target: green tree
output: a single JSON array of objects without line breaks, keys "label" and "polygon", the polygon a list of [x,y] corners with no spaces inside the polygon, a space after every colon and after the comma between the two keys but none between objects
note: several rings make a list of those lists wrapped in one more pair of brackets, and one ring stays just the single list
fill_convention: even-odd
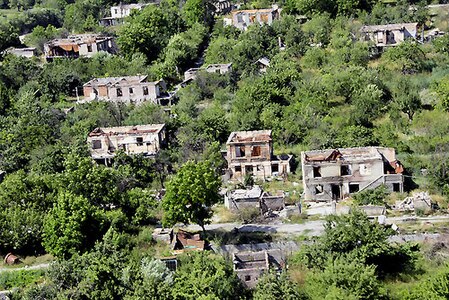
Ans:
[{"label": "green tree", "polygon": [[367,266],[362,262],[352,257],[348,257],[342,256],[334,260],[330,260],[323,266],[324,270],[311,273],[306,279],[306,290],[312,299],[373,299],[387,299],[385,290],[376,277],[376,271],[374,266]]},{"label": "green tree", "polygon": [[298,285],[291,281],[287,274],[288,273],[283,272],[280,276],[273,272],[268,272],[260,277],[253,293],[253,300],[276,300],[280,299],[293,300],[308,299],[306,295],[300,292],[300,288]]},{"label": "green tree", "polygon": [[91,205],[87,199],[81,196],[77,196],[68,192],[59,194],[54,206],[49,212],[44,222],[43,237],[43,244],[47,252],[59,257],[69,257],[82,250],[86,249],[89,239],[98,234],[96,226],[98,222],[95,219],[95,208]]},{"label": "green tree", "polygon": [[141,53],[145,55],[149,61],[156,59],[159,54],[167,44],[174,31],[169,25],[168,21],[161,8],[155,5],[148,5],[141,11],[132,15],[124,25],[119,29],[117,42],[122,52],[129,57],[136,53]]},{"label": "green tree", "polygon": [[164,211],[164,216],[163,223],[168,226],[181,222],[186,224],[194,222],[201,226],[205,233],[205,225],[212,214],[211,206],[219,201],[220,197],[218,193],[221,183],[219,176],[215,172],[208,161],[203,161],[199,162],[189,161],[182,166],[177,173],[169,181],[166,186],[166,193],[163,199],[162,204]]},{"label": "green tree", "polygon": [[241,283],[234,272],[231,265],[225,261],[223,257],[219,255],[206,252],[200,252],[196,253],[192,252],[185,255],[179,256],[179,266],[174,278],[174,283],[171,289],[172,293],[172,299],[178,300],[182,299],[189,300],[199,299],[222,300],[244,298],[245,292]]}]

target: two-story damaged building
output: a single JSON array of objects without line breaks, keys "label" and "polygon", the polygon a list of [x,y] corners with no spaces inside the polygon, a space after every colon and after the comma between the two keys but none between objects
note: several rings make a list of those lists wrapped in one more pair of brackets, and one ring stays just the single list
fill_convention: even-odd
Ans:
[{"label": "two-story damaged building", "polygon": [[362,26],[361,31],[363,40],[368,41],[370,40],[374,42],[377,47],[383,47],[394,46],[398,45],[407,39],[416,39],[418,30],[418,23],[401,23],[399,24],[376,25],[370,26]]},{"label": "two-story damaged building", "polygon": [[87,139],[90,148],[91,156],[94,160],[108,165],[120,149],[129,155],[136,154],[141,154],[148,157],[154,157],[160,150],[166,146],[167,141],[166,137],[165,124],[153,124],[151,125],[145,125],[97,128],[90,132]]},{"label": "two-story damaged building", "polygon": [[226,144],[227,148],[226,159],[228,163],[228,171],[231,179],[236,180],[242,180],[248,173],[257,178],[264,179],[268,177],[283,176],[290,173],[290,164],[292,157],[291,155],[281,155],[277,156],[273,155],[272,135],[270,130],[261,130],[259,131],[248,131],[232,132],[229,137]]},{"label": "two-story damaged building", "polygon": [[111,77],[105,78],[96,78],[91,80],[83,85],[84,102],[99,100],[99,101],[120,102],[135,104],[140,104],[146,101],[151,101],[156,104],[163,105],[171,105],[172,97],[173,96],[166,91],[166,85],[163,80],[153,81],[148,81],[148,75],[140,75],[136,76]]},{"label": "two-story damaged building", "polygon": [[141,10],[146,6],[150,4],[140,3],[132,3],[130,4],[121,4],[116,6],[112,6],[110,9],[111,16],[109,17],[102,18],[100,21],[100,25],[107,26],[114,26],[118,25],[122,23],[124,18],[129,16],[133,10]]},{"label": "two-story damaged building", "polygon": [[381,185],[385,185],[390,190],[396,192],[403,192],[403,167],[397,159],[393,148],[373,147],[365,147],[361,148],[353,148],[310,151],[302,152],[301,156],[304,191],[305,200],[320,201],[328,201],[344,199],[354,193],[368,189],[373,189]]},{"label": "two-story damaged building", "polygon": [[64,57],[69,58],[90,57],[99,52],[106,52],[114,54],[118,51],[113,37],[96,34],[81,34],[79,35],[73,35],[60,39],[56,39],[44,44],[44,53],[47,60]]},{"label": "two-story damaged building", "polygon": [[266,9],[241,10],[232,11],[232,19],[230,23],[241,30],[247,30],[248,26],[255,24],[263,25],[264,24],[271,25],[273,21],[280,18],[280,9],[276,6]]}]

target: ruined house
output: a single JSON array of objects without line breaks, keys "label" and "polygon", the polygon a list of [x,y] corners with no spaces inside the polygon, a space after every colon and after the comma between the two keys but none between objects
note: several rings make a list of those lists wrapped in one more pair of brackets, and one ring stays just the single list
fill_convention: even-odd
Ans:
[{"label": "ruined house", "polygon": [[37,56],[37,49],[33,47],[25,48],[17,48],[11,47],[7,49],[6,48],[5,53],[14,55],[20,57],[31,58]]},{"label": "ruined house", "polygon": [[278,211],[282,210],[285,206],[285,195],[283,191],[279,191],[273,195],[269,193],[262,190],[260,186],[255,185],[250,189],[239,189],[228,191],[225,195],[224,199],[225,207],[234,212],[247,209],[258,209],[262,215],[263,214],[269,211]]},{"label": "ruined house", "polygon": [[363,147],[361,148],[351,148],[310,151],[302,152],[301,157],[304,192],[305,200],[320,201],[328,201],[344,199],[352,194],[368,189],[373,189],[381,185],[385,185],[390,191],[399,192],[403,192],[403,166],[396,158],[395,151],[393,148],[373,147]]},{"label": "ruined house", "polygon": [[193,234],[189,232],[179,229],[173,238],[171,245],[171,249],[173,250],[173,254],[177,255],[178,254],[183,253],[187,251],[202,251],[206,250],[207,246],[206,241],[202,240],[199,234]]},{"label": "ruined house", "polygon": [[286,176],[290,171],[290,164],[292,159],[292,155],[273,155],[273,150],[271,130],[260,130],[258,131],[248,131],[232,132],[229,137],[226,144],[227,149],[226,158],[228,165],[228,174],[231,180],[243,180],[248,173],[255,177],[264,180],[269,177],[282,176]]},{"label": "ruined house", "polygon": [[257,67],[260,73],[266,73],[267,69],[270,65],[270,60],[268,58],[264,57],[259,59],[256,62]]},{"label": "ruined house", "polygon": [[240,10],[232,11],[232,18],[230,22],[224,22],[226,23],[230,23],[234,26],[241,30],[247,30],[248,26],[254,24],[258,24],[262,25],[264,24],[271,25],[273,21],[280,18],[280,9],[274,5],[273,8],[263,9],[244,10]]},{"label": "ruined house", "polygon": [[119,127],[97,128],[90,132],[87,139],[89,146],[92,158],[98,162],[108,165],[120,149],[129,155],[136,154],[141,154],[148,157],[154,157],[160,150],[166,146],[167,141],[166,137],[165,124],[154,124],[150,125],[125,126]]},{"label": "ruined house", "polygon": [[229,64],[210,64],[205,67],[201,68],[191,68],[184,72],[184,81],[186,81],[192,79],[196,79],[197,73],[202,70],[203,70],[209,73],[214,73],[223,75],[224,74],[229,73],[232,69],[232,63],[227,63]]},{"label": "ruined house", "polygon": [[124,18],[129,16],[133,10],[141,10],[149,4],[139,3],[132,3],[130,4],[121,4],[117,6],[112,6],[110,9],[110,13],[111,17],[106,17],[101,19],[100,21],[100,25],[105,26],[115,26],[123,23]]},{"label": "ruined house", "polygon": [[285,267],[285,262],[282,258],[281,251],[277,249],[273,250],[269,250],[261,251],[254,252],[254,251],[234,253],[232,256],[232,260],[234,268],[234,270],[239,278],[247,288],[253,288],[256,286],[259,279],[264,273],[269,271],[270,269],[279,272]]},{"label": "ruined house", "polygon": [[214,5],[215,9],[215,15],[220,15],[229,14],[232,10],[233,5],[232,4],[230,0],[217,0],[212,3]]},{"label": "ruined house", "polygon": [[113,37],[96,34],[81,34],[79,35],[71,35],[66,38],[56,39],[50,41],[44,44],[44,54],[47,60],[49,61],[55,58],[67,58],[90,57],[100,52],[106,52],[114,54],[118,51]]},{"label": "ruined house", "polygon": [[399,24],[376,25],[370,26],[362,26],[361,31],[363,40],[368,41],[373,41],[377,47],[383,47],[394,46],[398,45],[407,39],[416,39],[418,30],[418,23],[403,23]]},{"label": "ruined house", "polygon": [[148,81],[148,75],[138,75],[136,76],[111,77],[105,78],[96,78],[91,80],[83,85],[84,102],[95,101],[95,100],[113,102],[119,102],[131,104],[140,104],[147,101],[151,101],[155,104],[162,105],[172,105],[172,95],[166,91],[166,83],[162,80],[154,81]]}]

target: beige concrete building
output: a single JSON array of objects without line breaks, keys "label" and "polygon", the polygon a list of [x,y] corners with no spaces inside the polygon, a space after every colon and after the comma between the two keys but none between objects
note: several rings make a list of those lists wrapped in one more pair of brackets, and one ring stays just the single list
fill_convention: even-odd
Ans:
[{"label": "beige concrete building", "polygon": [[246,174],[251,174],[255,177],[261,179],[265,179],[269,177],[284,176],[290,173],[290,164],[292,157],[291,155],[281,155],[277,156],[273,155],[273,150],[271,130],[262,130],[258,131],[248,131],[232,132],[229,137],[226,144],[227,149],[226,158],[228,165],[228,171],[231,179],[236,180],[243,180]]},{"label": "beige concrete building", "polygon": [[81,34],[79,35],[72,35],[62,39],[56,39],[44,44],[44,53],[47,60],[64,57],[69,58],[90,57],[100,52],[106,52],[114,54],[118,51],[113,37],[98,35],[100,34]]},{"label": "beige concrete building", "polygon": [[255,24],[263,25],[264,24],[271,25],[273,21],[280,18],[280,10],[275,4],[272,8],[264,9],[240,10],[232,11],[232,19],[228,21],[224,20],[225,24],[231,24],[241,30],[247,30],[248,26]]},{"label": "beige concrete building", "polygon": [[127,126],[117,127],[97,128],[90,132],[87,139],[89,146],[92,158],[97,161],[102,163],[109,164],[119,150],[124,151],[127,155],[138,154],[143,154],[144,156],[153,157],[159,152],[159,150],[165,147],[167,142],[165,128],[165,124],[153,124],[151,125],[147,125]]},{"label": "beige concrete building", "polygon": [[418,31],[418,23],[402,23],[398,24],[377,25],[371,26],[364,26],[361,28],[362,36],[365,41],[373,41],[377,47],[381,47],[394,46],[398,45],[407,39],[416,39]]},{"label": "beige concrete building", "polygon": [[123,23],[124,18],[129,16],[133,10],[137,10],[139,11],[146,7],[146,6],[150,4],[142,3],[133,3],[129,4],[121,4],[116,6],[112,6],[110,9],[110,17],[106,17],[101,19],[100,21],[100,25],[107,26],[115,26]]},{"label": "beige concrete building", "polygon": [[109,77],[107,78],[96,78],[91,80],[83,85],[84,102],[99,100],[99,101],[120,102],[132,104],[140,104],[147,101],[151,101],[156,104],[163,105],[171,105],[172,95],[167,92],[165,82],[161,80],[153,82],[147,80],[148,76],[146,75],[139,75],[137,76]]},{"label": "beige concrete building", "polygon": [[312,201],[328,201],[344,199],[354,193],[368,189],[373,189],[381,185],[385,185],[390,191],[399,192],[403,192],[403,167],[396,157],[394,148],[372,147],[364,147],[362,148],[334,149],[302,152],[301,158],[304,192],[305,200]]}]

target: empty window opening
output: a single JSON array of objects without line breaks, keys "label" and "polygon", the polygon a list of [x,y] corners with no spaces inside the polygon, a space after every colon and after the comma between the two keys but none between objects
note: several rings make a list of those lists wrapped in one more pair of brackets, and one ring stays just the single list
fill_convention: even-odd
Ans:
[{"label": "empty window opening", "polygon": [[130,87],[129,90],[129,94],[133,94],[134,92],[132,87]]},{"label": "empty window opening", "polygon": [[248,174],[252,174],[253,172],[253,166],[245,166],[245,172]]},{"label": "empty window opening", "polygon": [[235,166],[235,172],[241,172],[242,170],[241,166]]},{"label": "empty window opening", "polygon": [[92,45],[87,45],[87,50],[88,52],[92,52]]},{"label": "empty window opening", "polygon": [[117,88],[116,90],[118,98],[119,97],[121,97],[123,95],[122,90],[121,88]]},{"label": "empty window opening", "polygon": [[352,194],[350,193],[355,193],[359,191],[360,189],[359,184],[349,184],[349,193]]},{"label": "empty window opening", "polygon": [[333,200],[337,200],[341,199],[341,189],[339,185],[336,185],[332,184],[331,187],[332,198]]},{"label": "empty window opening", "polygon": [[321,167],[319,166],[314,166],[313,169],[313,177],[316,178],[322,177],[321,172]]},{"label": "empty window opening", "polygon": [[245,279],[244,277],[245,281],[250,281],[251,280],[251,276],[249,275],[245,275]]},{"label": "empty window opening", "polygon": [[400,183],[393,183],[393,192],[400,192]]},{"label": "empty window opening", "polygon": [[341,168],[341,176],[352,175],[352,173],[351,166],[349,165],[342,165]]},{"label": "empty window opening", "polygon": [[251,150],[252,150],[251,152],[251,156],[256,157],[261,155],[261,147],[259,146],[253,146]]},{"label": "empty window opening", "polygon": [[263,171],[264,170],[264,166],[262,165],[257,165],[257,171]]},{"label": "empty window opening", "polygon": [[279,172],[279,164],[273,164],[271,167],[271,169],[272,173],[276,173]]},{"label": "empty window opening", "polygon": [[136,142],[138,146],[142,146],[143,144],[143,137],[136,137]]},{"label": "empty window opening", "polygon": [[101,140],[93,140],[92,143],[92,149],[101,149],[102,147],[102,145]]},{"label": "empty window opening", "polygon": [[143,88],[143,95],[148,95],[149,94],[148,89],[147,85],[146,87],[145,85]]},{"label": "empty window opening", "polygon": [[237,146],[235,149],[236,157],[245,157],[245,146]]},{"label": "empty window opening", "polygon": [[324,190],[323,185],[316,185],[315,188],[315,194],[323,194],[324,192]]}]

